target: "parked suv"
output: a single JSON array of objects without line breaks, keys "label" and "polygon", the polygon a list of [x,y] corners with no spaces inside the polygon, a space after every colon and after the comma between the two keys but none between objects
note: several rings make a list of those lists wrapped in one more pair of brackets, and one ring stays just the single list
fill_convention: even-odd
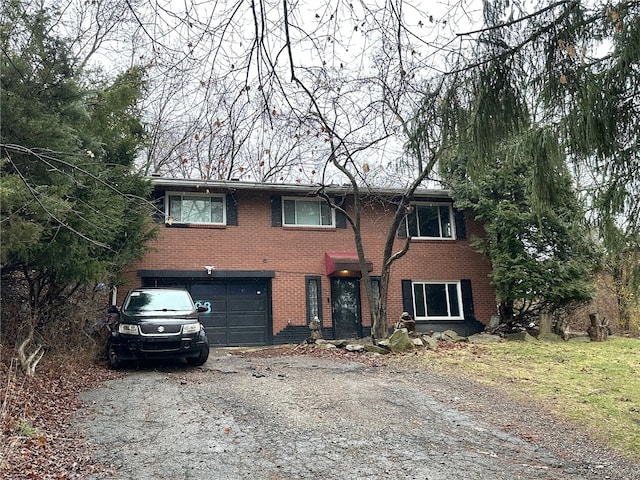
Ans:
[{"label": "parked suv", "polygon": [[173,358],[185,358],[187,362],[193,365],[202,365],[207,361],[209,354],[209,347],[204,328],[198,319],[198,313],[207,309],[204,307],[196,308],[188,290],[179,288],[139,288],[129,291],[120,310],[116,305],[109,308],[109,314],[117,314],[117,319],[112,325],[108,351],[108,363],[113,368],[120,368],[127,360]]}]

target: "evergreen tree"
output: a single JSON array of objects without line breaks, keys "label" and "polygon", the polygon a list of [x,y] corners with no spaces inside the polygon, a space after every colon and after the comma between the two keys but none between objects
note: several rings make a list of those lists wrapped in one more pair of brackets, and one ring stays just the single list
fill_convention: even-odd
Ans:
[{"label": "evergreen tree", "polygon": [[[565,201],[574,209],[573,223],[580,223],[583,212],[566,196],[575,185],[588,208],[590,224],[608,251],[607,258],[620,259],[620,253],[638,250],[640,207],[638,140],[638,104],[640,81],[637,67],[640,60],[640,4],[635,1],[623,1],[614,5],[604,2],[497,2],[484,2],[484,27],[460,36],[472,41],[474,51],[455,68],[455,75],[449,75],[447,93],[442,96],[443,130],[445,139],[456,146],[454,157],[464,158],[468,176],[473,182],[486,180],[482,172],[486,164],[496,177],[503,175],[497,164],[510,164],[518,155],[527,160],[528,196],[526,208],[534,210],[542,229],[548,208],[554,210]],[[569,169],[574,175],[573,183],[567,180]],[[637,264],[626,266],[625,271],[639,268]]]},{"label": "evergreen tree", "polygon": [[469,210],[485,226],[486,236],[473,239],[474,246],[489,257],[492,263],[491,280],[496,289],[502,320],[508,322],[544,312],[552,312],[590,300],[593,293],[591,284],[593,270],[597,262],[597,253],[584,220],[583,211],[573,189],[571,176],[565,167],[555,173],[554,196],[538,206],[532,203],[535,172],[535,158],[527,154],[526,143],[541,132],[524,132],[522,139],[523,148],[494,152],[493,160],[486,159],[481,169],[472,168],[464,156],[452,158],[442,164],[441,172],[445,182],[452,190],[457,207]]},{"label": "evergreen tree", "polygon": [[0,260],[5,293],[8,288],[23,299],[28,308],[22,312],[28,338],[39,331],[52,318],[55,307],[67,303],[70,297],[82,287],[100,282],[116,283],[122,268],[144,251],[144,244],[151,234],[147,204],[143,199],[149,191],[148,182],[131,171],[135,157],[144,140],[144,131],[136,105],[143,89],[142,70],[130,69],[108,85],[93,84],[74,69],[68,41],[53,34],[47,10],[26,11],[20,1],[3,4],[0,35],[1,63],[0,193],[2,240]]}]

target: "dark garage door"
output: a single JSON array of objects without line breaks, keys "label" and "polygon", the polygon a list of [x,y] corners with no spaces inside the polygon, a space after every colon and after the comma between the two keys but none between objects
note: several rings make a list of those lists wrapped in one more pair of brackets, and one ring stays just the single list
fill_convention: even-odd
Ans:
[{"label": "dark garage door", "polygon": [[237,346],[266,345],[271,343],[270,304],[270,298],[268,286],[269,281],[262,279],[232,280],[210,283],[194,283],[187,286],[190,291],[195,302],[209,308],[208,312],[200,314],[200,319],[206,329],[209,342],[211,346]]}]

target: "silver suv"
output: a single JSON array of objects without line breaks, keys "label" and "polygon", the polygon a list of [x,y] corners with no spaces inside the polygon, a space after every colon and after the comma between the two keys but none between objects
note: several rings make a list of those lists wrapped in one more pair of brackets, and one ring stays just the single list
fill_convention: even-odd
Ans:
[{"label": "silver suv", "polygon": [[202,365],[207,361],[209,354],[209,345],[204,328],[198,319],[198,313],[206,310],[206,307],[196,307],[188,291],[181,288],[139,288],[129,291],[121,308],[114,306],[109,308],[109,314],[117,314],[117,320],[113,323],[108,347],[108,361],[110,366],[115,369],[122,367],[124,362],[132,360],[149,359],[184,358],[191,365]]}]

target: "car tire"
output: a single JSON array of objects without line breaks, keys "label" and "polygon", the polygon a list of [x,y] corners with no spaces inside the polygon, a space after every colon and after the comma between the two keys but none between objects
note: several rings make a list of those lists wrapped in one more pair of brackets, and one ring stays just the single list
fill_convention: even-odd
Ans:
[{"label": "car tire", "polygon": [[116,370],[122,368],[123,364],[123,361],[113,345],[110,344],[107,351],[107,357],[108,363],[111,368]]},{"label": "car tire", "polygon": [[209,355],[209,347],[210,346],[206,345],[201,348],[199,355],[195,357],[187,357],[187,361],[190,365],[195,366],[200,366],[204,364],[207,360]]}]

